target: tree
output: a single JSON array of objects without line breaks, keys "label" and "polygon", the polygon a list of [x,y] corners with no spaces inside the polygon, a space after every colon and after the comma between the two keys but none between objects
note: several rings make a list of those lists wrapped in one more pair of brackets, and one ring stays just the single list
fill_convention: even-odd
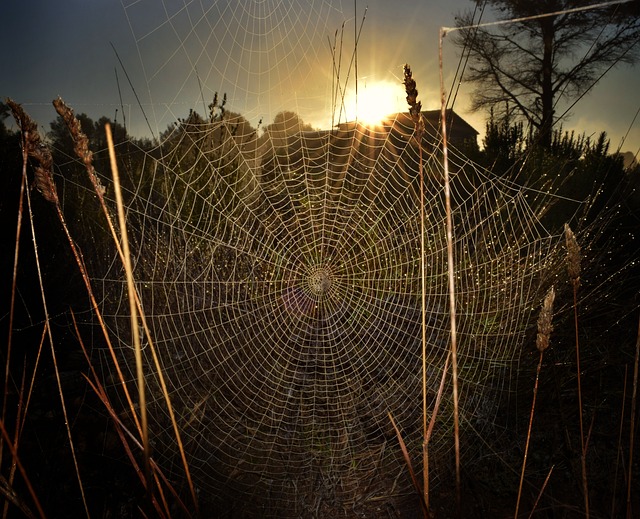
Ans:
[{"label": "tree", "polygon": [[264,133],[273,132],[282,132],[288,135],[306,131],[313,131],[312,125],[305,123],[297,113],[290,111],[282,111],[277,113],[272,123],[264,127]]},{"label": "tree", "polygon": [[7,104],[0,102],[0,139],[3,139],[7,137],[9,133],[9,131],[4,122],[4,120],[8,118],[9,114],[9,108]]},{"label": "tree", "polygon": [[[472,109],[477,110],[493,108],[498,116],[517,116],[527,121],[536,132],[541,143],[546,147],[551,143],[553,126],[567,114],[556,114],[555,109],[559,101],[576,101],[591,89],[610,68],[621,63],[633,64],[637,59],[640,48],[640,10],[638,2],[628,3],[577,11],[571,11],[587,4],[595,4],[598,0],[579,1],[575,0],[473,0],[480,7],[488,3],[502,19],[521,19],[495,28],[475,28],[473,15],[469,12],[457,19],[459,29],[453,41],[469,55],[469,68],[465,79],[478,87],[472,95]],[[551,16],[535,17],[547,13],[560,13]]]},{"label": "tree", "polygon": [[[110,168],[105,127],[106,123],[110,123],[114,145],[117,147],[129,140],[125,128],[118,123],[111,121],[108,117],[102,116],[96,123],[84,113],[79,113],[77,117],[83,131],[89,140],[89,146],[93,154],[93,164],[97,171],[108,176],[110,172]],[[75,144],[63,118],[59,115],[50,124],[50,129],[47,136],[53,147],[54,162],[61,166],[62,174],[71,169],[84,172],[84,165],[78,161],[74,148]],[[74,167],[70,166],[75,162]]]}]

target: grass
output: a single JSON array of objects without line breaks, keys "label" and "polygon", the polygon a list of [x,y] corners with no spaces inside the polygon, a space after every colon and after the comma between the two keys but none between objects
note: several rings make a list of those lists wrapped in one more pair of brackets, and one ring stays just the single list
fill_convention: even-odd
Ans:
[{"label": "grass", "polygon": [[[54,207],[95,315],[100,323],[101,339],[107,344],[111,360],[111,366],[97,366],[83,338],[83,334],[73,314],[73,339],[79,346],[85,360],[85,382],[90,391],[90,397],[99,402],[117,438],[129,469],[135,474],[141,493],[137,493],[136,512],[149,516],[165,517],[198,515],[199,497],[191,477],[188,449],[182,445],[180,421],[174,416],[172,403],[166,384],[162,389],[175,436],[178,443],[187,491],[183,493],[179,482],[166,476],[155,460],[152,448],[147,444],[143,417],[144,397],[135,397],[122,371],[121,363],[110,342],[110,334],[99,309],[83,257],[72,235],[59,202],[56,186],[51,173],[51,163],[39,141],[32,141],[35,131],[25,117],[19,115],[24,142],[23,172],[19,197],[19,208],[13,268],[10,310],[11,317],[18,296],[17,285],[20,255],[25,253],[19,249],[23,198],[27,200],[27,211],[37,263],[39,265],[38,236],[33,224],[38,214],[33,210],[27,180],[27,156],[31,155],[36,188],[46,203]],[[28,451],[21,449],[23,431],[33,424],[29,420],[35,387],[43,376],[39,359],[28,372],[26,362],[16,370],[15,354],[12,350],[14,327],[10,323],[5,362],[5,388],[3,395],[1,452],[7,452],[0,465],[1,482],[0,491],[5,498],[4,517],[16,514],[32,517],[56,516],[57,512],[51,505],[52,497],[42,501],[39,494],[43,492],[43,483],[33,484],[32,479],[40,479],[39,472],[49,464],[48,460],[35,461]],[[570,500],[564,502],[557,500],[560,484],[555,482],[561,466],[567,471],[566,460],[544,460],[544,447],[537,441],[537,437],[548,435],[558,426],[548,419],[534,429],[534,412],[537,397],[543,414],[554,405],[553,400],[544,389],[552,385],[547,368],[543,369],[543,354],[548,347],[551,330],[551,305],[545,300],[538,325],[538,355],[533,398],[529,414],[527,432],[521,438],[525,443],[521,465],[515,461],[514,451],[506,451],[497,456],[498,462],[507,464],[511,471],[519,475],[519,484],[512,485],[508,498],[517,497],[515,516],[522,510],[534,516],[544,516],[553,505],[555,512],[575,509],[575,503]],[[430,464],[428,448],[433,431],[439,427],[438,417],[441,399],[451,388],[446,382],[451,359],[451,352],[444,363],[430,420],[423,411],[423,478],[422,487],[411,464],[411,453],[405,444],[400,429],[391,416],[390,420],[397,435],[412,480],[425,516],[436,511],[443,517],[443,507],[448,505],[450,511],[459,505],[462,514],[474,509],[471,502],[480,503],[497,489],[486,489],[478,496],[477,485],[483,481],[474,481],[471,473],[478,464],[470,460],[465,464],[465,471],[461,470],[459,452],[455,452],[456,464],[455,488],[440,484],[436,492],[429,488]],[[46,339],[50,346],[51,364],[56,382],[55,392],[62,410],[68,449],[72,462],[65,474],[71,473],[76,480],[75,489],[68,494],[78,494],[82,512],[87,517],[96,515],[87,493],[96,480],[94,469],[83,462],[84,450],[77,443],[83,443],[80,432],[72,426],[79,418],[69,411],[69,402],[73,400],[64,384],[64,370],[58,366],[56,345],[58,341],[50,312],[46,311],[42,333],[43,340],[36,358],[41,358],[42,345]],[[578,329],[577,278],[574,268],[568,274],[574,298],[571,307],[575,316],[575,358],[579,415],[574,416],[580,425],[580,471],[578,479],[583,494],[584,504],[580,514],[592,512],[594,504],[589,502],[587,478],[603,466],[594,460],[602,444],[596,437],[602,422],[592,406],[590,432],[585,437],[582,421],[586,405],[596,400],[591,393],[583,402],[583,390],[588,388],[593,393],[592,386],[585,386],[581,378],[592,369],[599,367],[593,356],[581,357],[577,336]],[[634,472],[637,462],[633,459],[634,451],[638,369],[638,352],[640,348],[640,334],[639,330],[634,361],[623,358],[622,364],[627,365],[633,362],[633,379],[630,403],[625,401],[626,390],[622,392],[622,398],[615,401],[617,407],[624,409],[630,404],[629,419],[624,426],[624,412],[621,413],[620,428],[629,427],[629,436],[620,435],[616,442],[616,451],[626,451],[624,505],[627,516],[631,517],[637,478]],[[77,153],[84,164],[97,197],[103,208],[105,223],[110,229],[119,255],[125,265],[128,254],[125,246],[120,244],[127,226],[120,202],[118,233],[102,196],[105,192],[92,169],[90,152],[80,133],[76,130]],[[131,287],[129,297],[133,337],[141,323],[150,347],[155,352],[151,333],[146,323],[139,296]],[[126,397],[128,410],[116,409],[112,394],[104,385],[101,370],[114,372],[120,390]],[[140,359],[137,389],[143,388],[148,376],[155,375],[158,388],[164,385],[162,362],[156,356],[153,365],[143,367]],[[48,308],[44,284],[41,278],[38,282],[43,307]],[[513,499],[504,499],[510,503],[501,510],[513,511]],[[618,395],[604,384],[607,398]],[[456,426],[456,436],[459,437],[458,427],[474,425],[464,421]],[[426,365],[423,363],[423,388],[426,387]],[[524,370],[522,378],[528,380],[533,371]],[[9,392],[15,378],[16,394]],[[581,331],[583,337],[590,326],[582,326]],[[587,451],[594,461],[587,465]],[[538,380],[546,375],[541,385],[539,394]],[[567,236],[567,248],[571,250],[572,244]],[[70,117],[70,130],[73,134],[73,122]],[[563,341],[560,336],[555,351]],[[325,454],[330,463],[332,453]],[[66,113],[63,105],[59,104],[61,112]],[[613,492],[612,501],[616,503],[617,497]],[[566,291],[562,296],[566,305]],[[380,511],[381,516],[391,511]],[[132,278],[131,268],[126,268]],[[426,399],[427,390],[422,389]],[[43,270],[38,266],[37,274]],[[543,312],[549,320],[542,318]],[[525,472],[529,462],[530,470]],[[321,509],[319,500],[317,510]]]},{"label": "grass", "polygon": [[[545,297],[538,319],[538,331],[536,341],[536,346],[540,354],[539,361],[537,366],[533,394],[533,398],[525,446],[520,479],[518,489],[518,493],[514,516],[517,519],[519,511],[523,485],[530,442],[537,394],[540,374],[542,368],[544,352],[549,347],[552,329],[553,305],[555,298],[555,288],[552,286]],[[535,511],[535,503],[533,508]],[[551,468],[549,474],[551,474]]]},{"label": "grass", "polygon": [[575,330],[575,339],[576,361],[577,378],[578,412],[580,431],[581,465],[582,473],[582,485],[585,509],[585,517],[590,518],[588,480],[586,465],[587,441],[585,439],[583,421],[583,410],[581,376],[578,306],[578,289],[580,285],[581,261],[580,248],[574,235],[569,226],[565,224],[565,233],[567,253],[567,268],[573,291],[573,307]]}]

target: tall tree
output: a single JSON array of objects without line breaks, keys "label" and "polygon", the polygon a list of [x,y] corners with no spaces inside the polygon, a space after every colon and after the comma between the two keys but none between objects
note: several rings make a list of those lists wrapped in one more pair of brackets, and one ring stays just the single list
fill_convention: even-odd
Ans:
[{"label": "tall tree", "polygon": [[[580,9],[590,4],[596,4],[598,0],[473,0],[481,9],[487,4],[495,11],[499,19],[519,19],[519,21],[491,27],[472,27],[478,22],[469,11],[457,19],[459,29],[453,41],[470,57],[466,80],[478,86],[472,96],[473,110],[493,109],[496,116],[517,115],[525,119],[536,130],[543,145],[548,146],[551,141],[551,129],[566,113],[556,114],[556,107],[559,101],[573,102],[588,92],[611,67],[623,63],[632,64],[637,60],[640,50],[640,6],[638,2],[621,3],[585,10]],[[548,13],[558,13],[551,16],[539,16]]]}]

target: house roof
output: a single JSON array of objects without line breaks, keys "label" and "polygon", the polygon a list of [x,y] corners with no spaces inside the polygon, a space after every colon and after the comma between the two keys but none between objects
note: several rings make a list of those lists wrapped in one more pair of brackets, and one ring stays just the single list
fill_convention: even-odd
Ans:
[{"label": "house roof", "polygon": [[[454,143],[461,143],[468,140],[475,140],[479,134],[477,130],[451,109],[446,110],[447,120],[447,134],[450,141]],[[408,111],[387,116],[382,122],[382,126],[389,129],[393,129],[403,134],[409,134],[413,133],[415,125]],[[436,140],[440,133],[441,110],[427,110],[421,112],[425,123],[425,138],[428,140]],[[358,124],[356,121],[339,124],[337,128],[341,130],[347,130],[355,128]]]},{"label": "house roof", "polygon": [[[452,109],[446,110],[447,124],[447,129],[458,133],[477,137],[480,133]],[[440,129],[441,114],[441,110],[430,110],[428,111],[423,111],[422,114],[425,120],[425,123],[435,129]]]}]

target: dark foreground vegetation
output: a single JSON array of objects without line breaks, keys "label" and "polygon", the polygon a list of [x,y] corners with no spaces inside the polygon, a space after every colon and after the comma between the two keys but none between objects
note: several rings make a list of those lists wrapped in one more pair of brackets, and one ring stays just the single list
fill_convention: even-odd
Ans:
[{"label": "dark foreground vegetation", "polygon": [[[559,272],[551,345],[539,356],[533,327],[522,349],[517,374],[510,382],[512,396],[503,402],[491,429],[496,436],[471,449],[462,465],[461,512],[462,517],[513,517],[525,445],[529,442],[525,484],[521,491],[520,516],[549,517],[581,517],[585,515],[584,487],[588,486],[590,517],[631,517],[640,511],[640,466],[635,442],[638,321],[640,314],[640,199],[637,191],[640,175],[637,164],[624,165],[623,156],[611,153],[604,133],[595,140],[557,130],[543,148],[521,125],[490,120],[482,148],[467,146],[468,168],[486,167],[498,178],[526,188],[531,197],[551,205],[542,214],[542,224],[557,233],[568,223],[582,242],[582,270],[579,283]],[[0,335],[11,342],[11,354],[3,347],[5,367],[2,415],[3,435],[0,465],[0,495],[9,517],[45,515],[49,517],[80,517],[88,510],[93,517],[124,517],[155,516],[163,509],[176,518],[196,513],[185,481],[169,482],[186,505],[165,489],[166,506],[151,502],[140,479],[145,467],[140,450],[127,437],[124,442],[134,451],[131,458],[123,445],[122,430],[110,410],[131,427],[126,408],[109,407],[92,384],[91,368],[108,370],[108,366],[88,363],[82,349],[104,348],[104,338],[83,323],[92,306],[67,237],[37,176],[38,161],[28,160],[30,206],[21,190],[24,134],[10,130],[0,122],[1,218],[5,238],[0,256]],[[158,141],[131,139],[121,125],[111,123],[124,186],[142,202],[151,202],[149,210],[181,201],[183,206],[171,209],[185,222],[198,226],[200,197],[179,192],[171,175],[208,173],[190,186],[194,194],[206,190],[214,175],[230,175],[234,156],[224,154],[211,172],[212,158],[203,159],[203,150],[227,139],[226,132],[257,150],[268,141],[285,153],[289,136],[312,130],[296,117],[284,115],[264,128],[253,128],[243,117],[227,112],[214,101],[206,118],[194,112],[168,129]],[[112,238],[103,221],[97,194],[88,187],[86,164],[78,159],[75,140],[60,116],[41,144],[52,151],[54,181],[66,222],[92,276],[99,278]],[[93,153],[92,161],[103,187],[111,189],[104,122],[78,116]],[[352,517],[420,517],[418,497],[405,493],[392,504],[354,511]],[[433,490],[431,508],[437,517],[454,517],[456,498],[453,471],[442,470],[441,483]],[[154,187],[139,180],[160,157],[167,169],[156,172]],[[235,517],[233,509],[208,508],[203,498],[202,517]],[[528,431],[533,389],[539,360],[539,379],[532,430]],[[580,336],[580,371],[576,365],[575,324]],[[574,321],[574,287],[580,297]],[[14,251],[20,250],[14,284]],[[82,474],[84,496],[79,489],[77,472]],[[37,259],[31,229],[32,221],[35,228]],[[74,441],[72,455],[66,421]],[[2,105],[3,119],[10,114],[6,105]],[[60,407],[62,391],[66,408]],[[418,418],[420,402],[415,403]]]}]

